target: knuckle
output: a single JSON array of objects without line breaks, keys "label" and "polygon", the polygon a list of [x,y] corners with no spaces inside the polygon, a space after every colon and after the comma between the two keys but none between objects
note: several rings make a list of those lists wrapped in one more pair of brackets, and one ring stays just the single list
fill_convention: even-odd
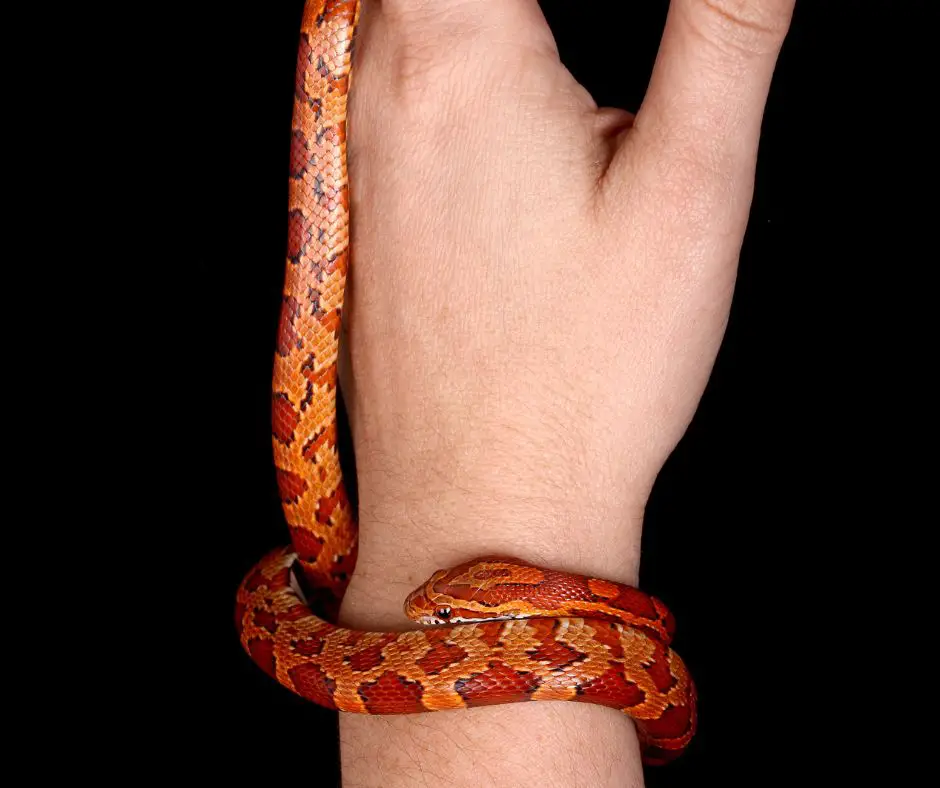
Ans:
[{"label": "knuckle", "polygon": [[462,24],[431,26],[426,19],[422,25],[389,25],[389,38],[393,43],[389,52],[390,57],[385,66],[395,98],[401,105],[423,112],[425,108],[437,108],[453,99],[454,94],[462,92],[475,83],[468,69],[474,59],[474,51],[483,32],[481,25],[470,22]]},{"label": "knuckle", "polygon": [[688,5],[690,20],[696,32],[726,54],[737,56],[762,56],[774,53],[781,45],[788,29],[792,7],[791,3],[776,1],[754,2],[754,0],[693,0]]}]

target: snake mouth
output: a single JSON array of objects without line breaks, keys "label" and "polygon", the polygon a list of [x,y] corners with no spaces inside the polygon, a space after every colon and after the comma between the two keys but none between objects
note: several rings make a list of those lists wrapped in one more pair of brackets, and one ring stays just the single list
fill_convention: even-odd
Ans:
[{"label": "snake mouth", "polygon": [[484,624],[494,622],[503,622],[538,617],[530,615],[505,615],[489,617],[467,617],[455,614],[446,620],[437,616],[428,615],[424,615],[416,616],[413,620],[425,626],[441,626],[463,624]]},{"label": "snake mouth", "polygon": [[421,625],[432,627],[437,627],[450,625],[476,623],[480,623],[480,619],[475,619],[463,618],[459,616],[454,616],[446,620],[436,616],[422,615],[416,619]]}]

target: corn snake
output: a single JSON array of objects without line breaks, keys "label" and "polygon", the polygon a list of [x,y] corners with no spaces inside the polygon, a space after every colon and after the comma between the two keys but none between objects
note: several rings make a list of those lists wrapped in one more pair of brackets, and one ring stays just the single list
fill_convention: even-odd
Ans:
[{"label": "corn snake", "polygon": [[636,721],[644,763],[663,763],[677,756],[690,742],[696,727],[696,691],[683,662],[670,647],[675,620],[662,602],[628,585],[537,567],[507,556],[481,557],[436,574],[405,601],[406,614],[429,628],[402,632],[357,632],[333,624],[357,557],[357,527],[343,481],[337,447],[336,405],[338,342],[350,248],[349,191],[346,156],[346,112],[354,35],[359,13],[359,0],[307,0],[303,18],[296,76],[290,171],[287,266],[273,377],[272,433],[279,490],[293,545],[270,553],[249,572],[237,592],[236,621],[243,647],[257,664],[291,691],[324,707],[366,714],[416,713],[533,700],[570,700],[605,705],[627,713]]}]

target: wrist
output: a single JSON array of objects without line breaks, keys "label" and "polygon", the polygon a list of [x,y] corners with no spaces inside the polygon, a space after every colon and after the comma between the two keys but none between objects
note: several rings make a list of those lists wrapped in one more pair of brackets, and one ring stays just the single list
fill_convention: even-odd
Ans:
[{"label": "wrist", "polygon": [[[520,476],[525,460],[503,465],[501,474],[493,468],[468,469],[462,479],[445,482],[443,457],[434,469],[410,463],[407,474],[360,474],[360,557],[341,610],[340,623],[359,629],[385,631],[417,628],[402,612],[405,596],[439,568],[453,566],[474,556],[500,553],[514,555],[539,565],[636,584],[643,506],[633,507],[618,496],[597,494],[593,485],[572,483],[569,493],[547,491],[543,478]],[[479,759],[500,764],[488,777],[493,786],[519,786],[532,777],[531,753],[538,753],[544,786],[643,786],[636,732],[630,717],[605,707],[574,703],[535,703],[378,719],[360,715],[341,715],[340,734],[344,782],[403,787],[424,784],[429,770],[449,785],[480,785]]]},{"label": "wrist", "polygon": [[522,455],[475,467],[443,456],[432,462],[405,462],[395,471],[386,468],[381,472],[368,460],[360,465],[359,484],[360,549],[357,567],[342,606],[342,623],[358,628],[385,630],[413,627],[401,609],[406,595],[438,569],[455,565],[480,555],[511,555],[548,567],[637,585],[645,492],[636,495],[610,484],[609,473],[599,467],[594,479],[572,474],[565,483],[564,470],[573,463],[535,463]]},{"label": "wrist", "polygon": [[[391,631],[417,627],[403,613],[404,598],[436,570],[485,554],[510,554],[544,566],[637,585],[643,514],[650,484],[638,483],[625,464],[609,460],[618,455],[570,429],[562,441],[537,428],[526,431],[518,424],[502,429],[475,423],[472,430],[429,426],[429,419],[382,418],[370,425],[362,408],[350,413],[356,444],[360,542],[359,559],[339,615],[342,624],[362,630]],[[378,719],[353,714],[340,717],[343,780],[356,784],[379,780],[387,787],[423,784],[429,770],[450,785],[478,785],[480,757],[501,765],[490,777],[493,785],[517,786],[532,777],[530,754],[538,751],[545,785],[643,785],[638,745],[631,719],[610,709],[577,703],[545,704],[539,703]]]}]

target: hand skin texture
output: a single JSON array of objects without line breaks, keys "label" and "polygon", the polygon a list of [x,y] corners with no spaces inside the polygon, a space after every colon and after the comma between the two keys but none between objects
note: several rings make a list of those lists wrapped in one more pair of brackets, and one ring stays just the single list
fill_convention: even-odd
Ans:
[{"label": "hand skin texture", "polygon": [[[406,629],[402,599],[432,571],[482,554],[505,553],[559,568],[636,584],[644,506],[658,472],[685,431],[705,386],[725,329],[751,197],[761,118],[775,62],[789,23],[794,0],[673,0],[650,87],[638,114],[599,107],[563,66],[536,0],[364,0],[351,87],[348,134],[353,244],[341,373],[357,457],[361,543],[358,566],[343,604],[341,622],[361,628]],[[341,743],[344,786],[516,787],[530,783],[537,767],[542,788],[643,785],[633,723],[615,710],[583,704],[543,703],[394,717],[342,716]]]}]

